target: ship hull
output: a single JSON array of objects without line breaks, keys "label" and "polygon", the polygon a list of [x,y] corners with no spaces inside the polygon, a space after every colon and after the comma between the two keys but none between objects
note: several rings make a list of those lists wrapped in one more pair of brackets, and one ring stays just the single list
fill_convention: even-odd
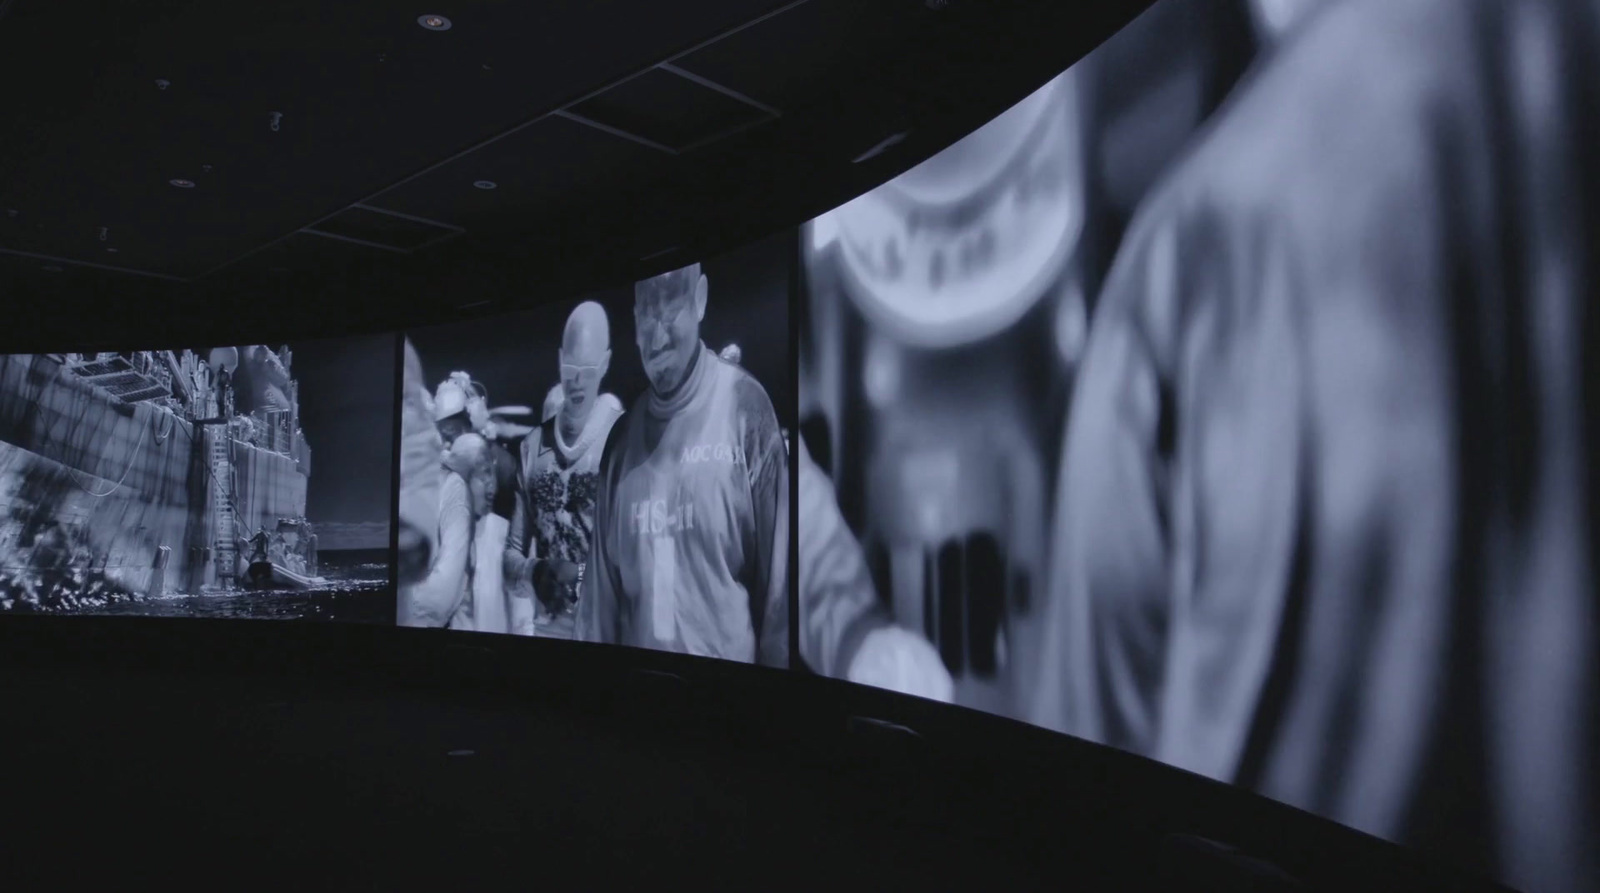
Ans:
[{"label": "ship hull", "polygon": [[[164,407],[150,403],[127,403],[72,375],[59,362],[41,355],[0,355],[0,568],[12,576],[36,571],[43,562],[60,562],[64,547],[73,566],[89,568],[131,596],[156,596],[171,592],[197,593],[242,573],[243,567],[218,567],[218,555],[236,554],[216,547],[226,534],[217,527],[219,493],[231,492],[240,535],[276,524],[277,518],[304,516],[307,479],[293,458],[232,440],[223,426],[191,424]],[[232,482],[219,488],[211,459],[218,448],[230,456]]]},{"label": "ship hull", "polygon": [[258,561],[251,563],[245,576],[246,586],[258,590],[304,590],[328,584],[325,578],[303,575],[269,561]]}]

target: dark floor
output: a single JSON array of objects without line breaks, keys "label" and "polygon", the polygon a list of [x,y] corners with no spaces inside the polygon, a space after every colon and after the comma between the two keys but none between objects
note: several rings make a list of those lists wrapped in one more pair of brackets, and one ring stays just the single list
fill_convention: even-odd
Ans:
[{"label": "dark floor", "polygon": [[[1182,773],[990,717],[791,674],[565,643],[327,625],[0,616],[0,815],[7,889],[66,889],[89,884],[338,889],[669,886],[690,889],[1170,889],[1473,889],[1437,883],[1404,851]],[[1183,868],[1184,885],[1157,875],[1174,869],[1173,831],[1222,839],[1287,867],[1304,886],[1264,886],[1229,866],[1226,885],[1204,884],[1198,868]],[[1224,864],[1188,849],[1206,871]],[[921,734],[860,717],[892,720]]]}]

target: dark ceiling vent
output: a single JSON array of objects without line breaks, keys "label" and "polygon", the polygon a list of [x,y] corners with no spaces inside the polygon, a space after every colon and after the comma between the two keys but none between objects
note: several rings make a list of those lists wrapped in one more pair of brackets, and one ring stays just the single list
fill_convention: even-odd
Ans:
[{"label": "dark ceiling vent", "polygon": [[673,155],[688,152],[779,117],[779,111],[723,85],[671,64],[663,64],[563,110],[562,116]]},{"label": "dark ceiling vent", "polygon": [[308,234],[389,251],[409,253],[460,233],[462,228],[432,220],[357,204],[304,230]]}]

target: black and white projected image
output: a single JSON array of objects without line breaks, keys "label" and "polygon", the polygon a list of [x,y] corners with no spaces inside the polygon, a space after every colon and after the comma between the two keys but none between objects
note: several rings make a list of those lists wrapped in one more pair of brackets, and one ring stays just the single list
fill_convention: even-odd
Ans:
[{"label": "black and white projected image", "polygon": [[[800,599],[802,658],[814,671],[954,701],[1104,743],[1241,786],[1532,891],[1600,891],[1600,608],[1591,564],[1600,496],[1587,458],[1595,447],[1600,221],[1600,9],[1568,0],[1164,0],[1073,68],[947,152],[805,226],[801,364]],[[900,645],[868,644],[892,626]]]},{"label": "black and white projected image", "polygon": [[772,398],[793,391],[787,328],[794,257],[792,232],[641,283],[560,306],[410,332],[402,474],[402,588],[399,611],[401,624],[622,644],[788,667],[788,476],[786,439],[793,401]]},{"label": "black and white projected image", "polygon": [[258,345],[119,353],[0,355],[0,610],[182,617],[299,619],[387,624],[393,621],[389,531],[395,337],[387,336],[300,342],[274,349]]}]

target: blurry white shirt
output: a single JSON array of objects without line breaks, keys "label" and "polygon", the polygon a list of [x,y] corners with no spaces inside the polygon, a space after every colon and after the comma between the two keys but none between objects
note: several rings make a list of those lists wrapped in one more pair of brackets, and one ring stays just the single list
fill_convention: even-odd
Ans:
[{"label": "blurry white shirt", "polygon": [[457,621],[456,616],[463,606],[468,587],[469,561],[472,537],[472,524],[466,484],[457,473],[445,473],[439,493],[438,545],[427,578],[406,589],[399,605],[398,624],[404,626],[462,628],[470,614]]},{"label": "blurry white shirt", "polygon": [[491,511],[475,523],[471,579],[473,628],[478,632],[510,633],[511,629],[502,576],[502,556],[505,549],[509,527],[509,520]]}]

